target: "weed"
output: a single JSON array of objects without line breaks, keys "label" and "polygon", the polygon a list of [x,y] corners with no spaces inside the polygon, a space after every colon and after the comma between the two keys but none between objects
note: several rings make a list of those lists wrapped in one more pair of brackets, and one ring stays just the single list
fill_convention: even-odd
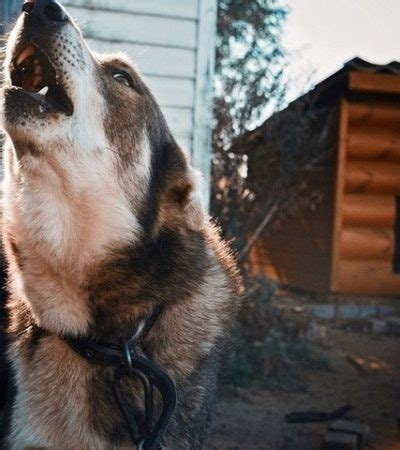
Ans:
[{"label": "weed", "polygon": [[276,389],[294,391],[305,390],[304,380],[304,370],[326,370],[330,367],[327,359],[309,342],[303,338],[296,323],[287,323],[280,310],[272,304],[271,299],[277,287],[265,277],[259,276],[246,280],[247,293],[240,318],[240,326],[232,342],[225,371],[225,382],[236,387],[249,387],[253,382],[257,382],[268,389]]}]

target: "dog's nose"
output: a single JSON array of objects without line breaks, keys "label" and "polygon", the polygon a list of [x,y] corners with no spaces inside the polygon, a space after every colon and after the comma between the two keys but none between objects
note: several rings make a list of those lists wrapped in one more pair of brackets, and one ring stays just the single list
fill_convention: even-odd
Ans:
[{"label": "dog's nose", "polygon": [[60,24],[65,22],[68,20],[68,16],[64,9],[57,1],[53,0],[29,0],[24,3],[22,7],[22,11],[29,15],[34,16],[39,19],[43,20],[47,22],[59,23]]}]

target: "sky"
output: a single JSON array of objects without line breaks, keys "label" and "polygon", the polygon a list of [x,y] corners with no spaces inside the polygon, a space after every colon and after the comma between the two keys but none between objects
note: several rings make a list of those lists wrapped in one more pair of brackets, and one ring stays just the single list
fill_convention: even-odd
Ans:
[{"label": "sky", "polygon": [[290,76],[294,81],[291,96],[295,97],[311,84],[315,84],[341,68],[344,62],[357,56],[374,63],[384,64],[393,60],[400,60],[400,0],[286,0],[291,10],[285,25],[283,43],[289,52]]}]

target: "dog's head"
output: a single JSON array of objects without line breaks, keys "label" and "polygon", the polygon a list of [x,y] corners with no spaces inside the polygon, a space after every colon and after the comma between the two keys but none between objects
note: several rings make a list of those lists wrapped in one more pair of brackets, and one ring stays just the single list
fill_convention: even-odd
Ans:
[{"label": "dog's head", "polygon": [[26,1],[8,42],[5,61],[2,114],[3,126],[10,139],[12,152],[19,171],[40,171],[41,162],[46,160],[58,175],[70,179],[77,176],[90,178],[92,172],[104,173],[105,183],[109,176],[115,177],[143,227],[154,228],[168,222],[176,224],[183,223],[191,229],[200,229],[204,221],[203,211],[198,194],[197,177],[184,154],[176,144],[153,96],[130,61],[121,55],[96,55],[89,50],[78,28],[62,6],[53,0]]}]

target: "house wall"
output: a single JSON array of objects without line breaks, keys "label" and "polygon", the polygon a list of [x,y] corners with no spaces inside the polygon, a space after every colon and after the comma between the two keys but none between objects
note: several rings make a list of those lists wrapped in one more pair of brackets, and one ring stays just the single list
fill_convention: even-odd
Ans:
[{"label": "house wall", "polygon": [[[397,200],[400,196],[400,106],[398,98],[369,96],[358,99],[343,100],[341,114],[341,131],[337,177],[335,235],[333,250],[332,291],[351,294],[382,295],[395,295],[400,293],[400,274],[396,274],[395,263]],[[386,91],[397,83],[400,94],[400,77],[392,75],[383,75],[385,81],[381,87]],[[370,92],[374,92],[374,87],[382,81],[382,75],[368,75],[368,81],[377,81],[365,87]]]},{"label": "house wall", "polygon": [[[248,156],[248,178],[249,186],[255,196],[253,209],[261,221],[260,211],[267,211],[270,205],[278,205],[278,211],[272,222],[261,235],[250,252],[248,260],[250,272],[254,274],[264,274],[281,284],[318,292],[329,292],[331,279],[331,255],[333,231],[334,191],[336,161],[338,141],[337,136],[339,108],[337,102],[319,103],[308,98],[307,102],[300,99],[281,112],[269,119],[248,142],[246,149]],[[251,229],[256,229],[257,223]]]},{"label": "house wall", "polygon": [[23,0],[2,0],[0,3],[0,36],[9,31],[10,26],[17,15],[19,14]]},{"label": "house wall", "polygon": [[334,189],[334,164],[314,171],[305,171],[301,178],[313,188],[317,188],[320,199],[318,203],[299,209],[294,213],[275,224],[270,233],[262,239],[259,240],[250,253],[249,258],[250,271],[254,274],[263,273],[280,284],[323,293],[328,292],[330,288],[333,209]]}]

